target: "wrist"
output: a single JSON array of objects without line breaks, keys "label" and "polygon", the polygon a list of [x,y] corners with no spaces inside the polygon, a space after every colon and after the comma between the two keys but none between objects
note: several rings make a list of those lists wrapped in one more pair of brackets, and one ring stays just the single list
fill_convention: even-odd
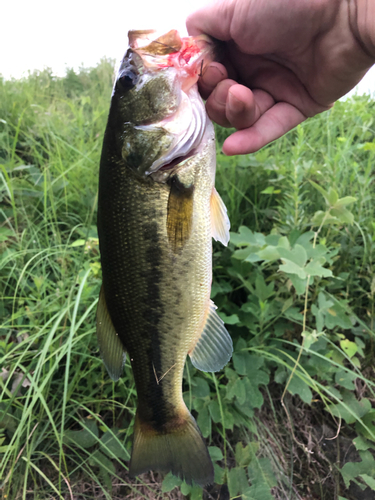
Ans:
[{"label": "wrist", "polygon": [[375,0],[349,0],[350,23],[351,29],[355,37],[369,57],[370,66],[375,63]]}]

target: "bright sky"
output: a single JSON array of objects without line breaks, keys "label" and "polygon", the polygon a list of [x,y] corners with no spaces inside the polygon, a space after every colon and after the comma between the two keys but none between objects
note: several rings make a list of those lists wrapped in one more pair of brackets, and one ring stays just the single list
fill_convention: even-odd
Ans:
[{"label": "bright sky", "polygon": [[[128,29],[147,29],[154,28],[160,31],[176,28],[182,35],[186,35],[185,20],[188,14],[207,2],[204,0],[99,0],[95,1],[81,0],[17,0],[1,2],[0,11],[1,26],[0,33],[0,74],[6,77],[13,76],[17,78],[27,74],[28,70],[50,67],[57,75],[64,75],[66,67],[95,66],[101,57],[105,56],[117,59],[123,56],[128,43],[127,35]],[[358,93],[375,92],[375,66],[358,86]]]}]

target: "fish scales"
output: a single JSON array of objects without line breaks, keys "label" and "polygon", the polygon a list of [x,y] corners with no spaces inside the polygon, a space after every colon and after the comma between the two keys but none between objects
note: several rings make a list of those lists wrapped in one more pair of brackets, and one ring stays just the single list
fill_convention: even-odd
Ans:
[{"label": "fish scales", "polygon": [[[196,348],[203,339],[208,319],[215,313],[209,299],[212,275],[212,262],[213,206],[215,167],[215,144],[212,124],[207,120],[201,134],[201,142],[194,146],[192,154],[179,159],[177,147],[177,162],[165,170],[161,167],[152,172],[156,160],[142,155],[142,148],[134,151],[127,131],[131,127],[139,134],[139,123],[150,124],[149,113],[154,114],[153,120],[160,120],[159,104],[164,113],[176,112],[176,102],[181,102],[174,78],[164,81],[165,100],[172,93],[170,108],[157,95],[157,102],[151,111],[149,90],[145,93],[146,107],[136,114],[136,124],[128,124],[129,115],[119,112],[122,104],[115,87],[103,145],[99,182],[98,227],[103,277],[103,284],[97,314],[97,330],[102,357],[112,378],[117,379],[121,375],[124,359],[122,351],[127,351],[132,366],[138,397],[134,442],[130,470],[135,474],[154,468],[164,471],[170,470],[190,483],[194,481],[202,485],[213,481],[213,468],[199,430],[182,397],[182,380],[186,354],[190,354],[195,365],[194,351],[203,352]],[[212,340],[209,327],[207,342],[203,342],[203,350],[212,344],[225,345],[225,354],[210,354],[215,365],[224,365],[231,355],[231,341],[220,320],[214,317],[218,327],[218,341]],[[143,84],[129,100],[131,108],[141,99]],[[191,85],[190,98],[194,101],[197,91]],[[204,108],[199,99],[197,106],[199,111],[204,113]],[[145,128],[145,132],[149,141],[149,129]],[[130,72],[136,72],[133,64]]]}]

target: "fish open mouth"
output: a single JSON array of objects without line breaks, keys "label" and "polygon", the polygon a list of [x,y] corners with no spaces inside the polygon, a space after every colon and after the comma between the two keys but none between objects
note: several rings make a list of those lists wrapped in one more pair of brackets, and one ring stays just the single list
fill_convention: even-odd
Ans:
[{"label": "fish open mouth", "polygon": [[212,39],[204,35],[193,37],[180,37],[177,31],[173,30],[159,37],[151,30],[129,32],[129,41],[131,50],[137,54],[142,60],[145,72],[151,79],[159,70],[176,71],[176,90],[181,96],[177,111],[157,123],[134,126],[135,129],[147,131],[154,129],[163,129],[171,139],[168,149],[147,168],[146,175],[152,175],[159,171],[167,171],[191,157],[198,151],[209,122],[204,104],[199,94],[196,83],[202,70],[213,60],[215,45]]}]

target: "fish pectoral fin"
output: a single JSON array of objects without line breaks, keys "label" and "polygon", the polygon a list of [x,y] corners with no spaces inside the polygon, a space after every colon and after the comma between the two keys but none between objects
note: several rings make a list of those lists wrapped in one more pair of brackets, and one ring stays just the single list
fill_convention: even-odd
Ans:
[{"label": "fish pectoral fin", "polygon": [[220,241],[224,246],[227,246],[229,241],[230,235],[229,236],[230,223],[226,207],[220,196],[215,188],[213,188],[210,205],[211,205],[211,216],[212,232],[212,236],[216,241]]},{"label": "fish pectoral fin", "polygon": [[184,246],[190,235],[192,226],[193,206],[193,198],[194,186],[185,186],[176,175],[170,180],[170,191],[167,210],[167,229],[168,239],[174,253],[179,252]]},{"label": "fish pectoral fin", "polygon": [[108,372],[111,378],[116,382],[122,374],[124,365],[125,364],[126,354],[122,343],[117,333],[116,332],[107,308],[103,285],[100,292],[96,319],[97,335],[101,356]]},{"label": "fish pectoral fin", "polygon": [[205,324],[202,333],[194,348],[189,354],[193,365],[201,371],[213,372],[221,370],[231,358],[233,350],[233,345],[232,340],[224,325],[224,323],[218,315],[216,311],[216,306],[210,299]]}]

